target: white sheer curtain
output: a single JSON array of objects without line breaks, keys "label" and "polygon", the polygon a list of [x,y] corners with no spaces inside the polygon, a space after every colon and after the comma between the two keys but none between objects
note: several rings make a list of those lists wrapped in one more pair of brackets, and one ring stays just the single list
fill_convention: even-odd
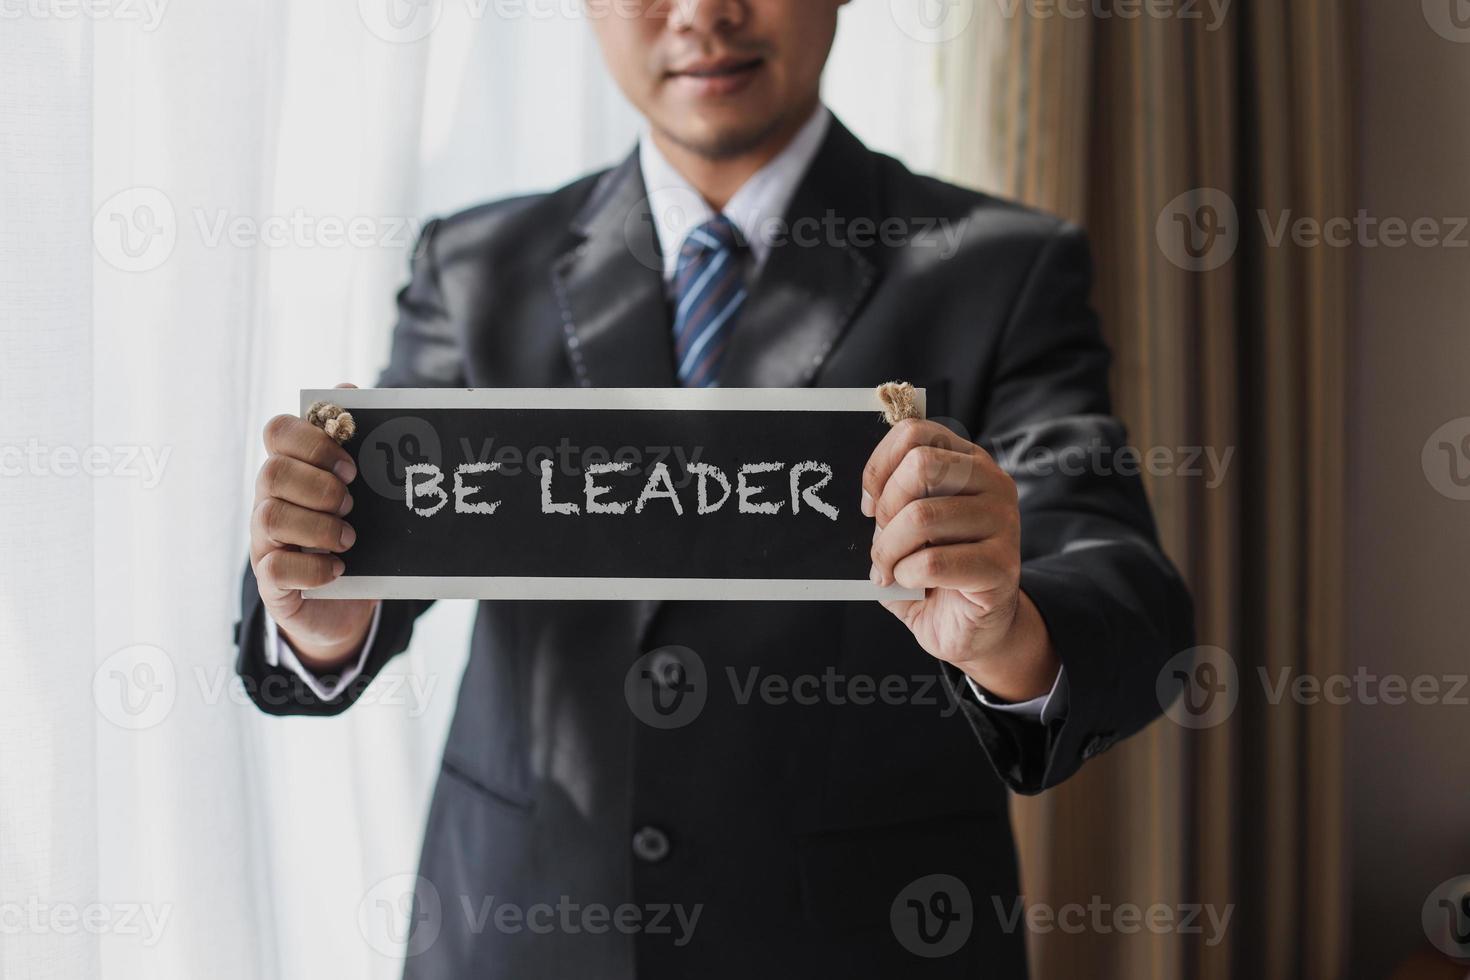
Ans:
[{"label": "white sheer curtain", "polygon": [[[349,380],[369,385],[381,365],[413,234],[424,218],[511,193],[549,188],[620,157],[632,147],[638,120],[611,87],[572,0],[504,6],[468,0],[322,2],[11,4],[0,32],[0,524],[0,977],[396,977],[402,967],[377,899],[395,899],[394,877],[413,873],[441,743],[454,702],[472,607],[445,603],[429,614],[410,651],[350,714],[332,721],[265,718],[248,705],[233,676],[231,635],[261,423],[295,407],[297,389]],[[897,0],[860,0],[847,8],[828,82],[828,102],[861,137],[926,169],[940,157],[937,45],[915,39]]]}]

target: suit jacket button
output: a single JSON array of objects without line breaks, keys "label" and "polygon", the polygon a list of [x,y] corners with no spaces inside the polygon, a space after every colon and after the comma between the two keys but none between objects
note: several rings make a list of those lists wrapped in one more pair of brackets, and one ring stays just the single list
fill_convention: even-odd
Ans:
[{"label": "suit jacket button", "polygon": [[645,825],[634,833],[632,844],[634,854],[641,861],[652,864],[661,862],[667,858],[671,850],[671,843],[666,833],[658,828]]}]

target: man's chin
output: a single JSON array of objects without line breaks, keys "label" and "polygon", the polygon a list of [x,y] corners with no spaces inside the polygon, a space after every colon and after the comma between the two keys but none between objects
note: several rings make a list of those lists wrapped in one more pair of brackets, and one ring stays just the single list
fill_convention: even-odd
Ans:
[{"label": "man's chin", "polygon": [[780,119],[772,120],[731,122],[724,120],[704,119],[691,125],[681,119],[681,125],[661,127],[667,138],[689,152],[709,160],[716,161],[738,158],[761,149],[781,128]]}]

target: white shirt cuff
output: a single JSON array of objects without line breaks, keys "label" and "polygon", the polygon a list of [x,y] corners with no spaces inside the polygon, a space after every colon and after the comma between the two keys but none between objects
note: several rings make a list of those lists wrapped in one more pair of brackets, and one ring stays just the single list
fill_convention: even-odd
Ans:
[{"label": "white shirt cuff", "polygon": [[321,679],[302,663],[269,615],[265,615],[265,659],[271,667],[285,667],[302,679],[315,696],[324,701],[333,701],[361,675],[370,652],[379,626],[382,610],[381,602],[375,610],[366,639],[356,663],[343,669],[336,682],[329,686],[323,684]]},{"label": "white shirt cuff", "polygon": [[1059,669],[1057,677],[1050,692],[1044,696],[1020,703],[998,703],[992,700],[990,695],[971,679],[967,678],[972,690],[982,705],[993,710],[1039,721],[1044,725],[1059,719],[1065,715],[1067,704],[1067,689],[1063,682],[1065,675],[1064,669]]}]

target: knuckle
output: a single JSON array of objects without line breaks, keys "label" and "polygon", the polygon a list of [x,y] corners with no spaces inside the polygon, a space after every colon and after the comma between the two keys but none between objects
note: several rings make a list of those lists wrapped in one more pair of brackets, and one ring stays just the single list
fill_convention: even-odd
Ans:
[{"label": "knuckle", "polygon": [[282,529],[284,515],[284,509],[281,501],[275,498],[266,498],[259,503],[256,508],[256,517],[258,525],[265,534],[274,540]]},{"label": "knuckle", "polygon": [[271,551],[264,555],[258,563],[257,572],[258,578],[264,581],[274,581],[280,578],[284,570],[283,565],[287,558],[286,553],[281,551]]},{"label": "knuckle", "polygon": [[288,461],[283,457],[271,454],[261,466],[259,488],[264,491],[264,496],[277,496],[286,476],[288,469]]},{"label": "knuckle", "polygon": [[936,447],[924,446],[917,449],[911,454],[913,478],[919,489],[926,495],[932,494],[941,483],[947,464],[946,455]]},{"label": "knuckle", "polygon": [[862,479],[864,486],[870,490],[877,489],[880,475],[880,464],[875,454],[865,465],[863,470]]},{"label": "knuckle", "polygon": [[277,444],[287,438],[299,420],[290,415],[281,414],[269,419],[264,429],[265,443],[269,446]]},{"label": "knuckle", "polygon": [[941,508],[937,498],[926,498],[912,502],[911,506],[911,519],[920,528],[929,527],[938,521]]},{"label": "knuckle", "polygon": [[316,522],[315,532],[317,536],[317,541],[320,546],[327,547],[337,547],[343,535],[343,529],[344,523],[334,517],[323,515]]},{"label": "knuckle", "polygon": [[935,548],[929,548],[920,554],[919,559],[922,574],[930,578],[938,578],[949,572],[951,565],[951,558],[942,550]]}]

